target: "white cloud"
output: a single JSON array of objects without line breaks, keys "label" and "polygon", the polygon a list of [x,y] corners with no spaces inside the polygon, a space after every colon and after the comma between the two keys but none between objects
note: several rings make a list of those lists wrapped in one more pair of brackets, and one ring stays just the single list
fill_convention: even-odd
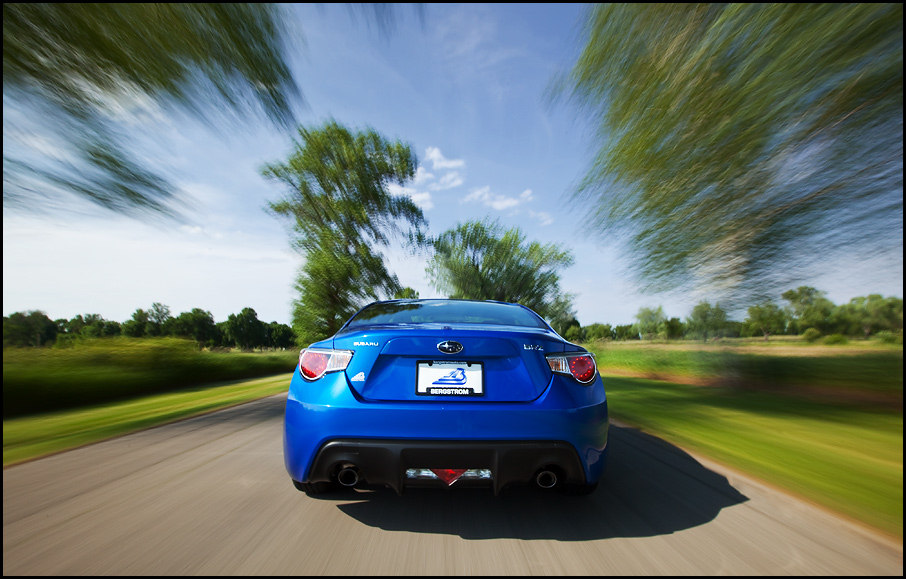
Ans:
[{"label": "white cloud", "polygon": [[424,167],[420,166],[416,169],[415,175],[413,179],[413,184],[417,185],[429,180],[434,179],[435,176],[427,171]]},{"label": "white cloud", "polygon": [[540,225],[545,226],[552,224],[554,220],[551,215],[547,212],[537,212],[530,210],[528,210],[529,215],[533,218],[538,220]]},{"label": "white cloud", "polygon": [[460,173],[452,171],[447,173],[436,183],[429,185],[429,188],[436,191],[454,188],[463,184],[464,180]]},{"label": "white cloud", "polygon": [[446,159],[437,147],[428,147],[426,151],[426,158],[432,162],[432,169],[450,169],[464,166],[465,162],[461,159]]},{"label": "white cloud", "polygon": [[475,189],[463,199],[463,202],[479,202],[486,206],[490,207],[497,210],[503,210],[513,208],[533,200],[533,196],[531,190],[526,190],[518,197],[510,197],[491,193],[489,185],[481,188]]}]

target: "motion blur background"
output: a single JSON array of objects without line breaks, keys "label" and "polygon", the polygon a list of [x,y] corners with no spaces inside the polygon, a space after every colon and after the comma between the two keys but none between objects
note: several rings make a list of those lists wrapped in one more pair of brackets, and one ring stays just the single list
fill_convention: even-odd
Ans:
[{"label": "motion blur background", "polygon": [[758,477],[897,539],[902,571],[902,21],[902,4],[499,4],[495,5],[3,4],[4,82],[3,308],[4,312],[4,466],[124,433],[286,390],[299,348],[330,335],[359,307],[376,298],[447,297],[517,301],[535,309],[563,336],[596,352],[614,417]]},{"label": "motion blur background", "polygon": [[[117,323],[158,301],[177,313],[201,307],[219,322],[249,306],[264,320],[291,325],[299,254],[293,253],[282,221],[266,210],[285,190],[261,176],[262,166],[287,158],[298,126],[319,127],[331,118],[353,131],[368,129],[409,145],[419,164],[414,178],[388,186],[390,193],[408,196],[423,212],[431,236],[470,220],[498,220],[504,229],[519,227],[529,241],[556,245],[572,254],[572,266],[557,268],[562,293],[573,294],[573,312],[580,323],[631,324],[640,308],[662,306],[667,317],[685,318],[699,301],[719,302],[742,322],[747,307],[800,286],[815,287],[837,305],[861,295],[902,296],[902,84],[901,9],[896,5],[832,6],[828,5],[599,7],[576,4],[365,6],[194,7],[9,6],[4,8],[4,315],[41,309],[53,320],[92,312]],[[425,272],[429,254],[413,255],[397,242],[374,250],[386,256],[389,271],[422,297],[442,296]]]}]

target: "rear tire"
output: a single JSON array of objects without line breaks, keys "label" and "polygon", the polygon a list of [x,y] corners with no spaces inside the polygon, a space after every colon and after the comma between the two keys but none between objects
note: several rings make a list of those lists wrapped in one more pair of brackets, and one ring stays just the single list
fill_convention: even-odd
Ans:
[{"label": "rear tire", "polygon": [[303,483],[295,480],[291,480],[296,489],[310,495],[324,494],[330,492],[335,489],[334,485],[329,482],[321,482]]}]

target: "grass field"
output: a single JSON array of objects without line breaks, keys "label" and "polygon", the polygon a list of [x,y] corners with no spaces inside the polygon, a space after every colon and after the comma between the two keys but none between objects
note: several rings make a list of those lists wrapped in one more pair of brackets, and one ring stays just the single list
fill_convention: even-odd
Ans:
[{"label": "grass field", "polygon": [[291,372],[271,377],[222,383],[143,397],[85,408],[55,412],[3,421],[3,467],[151,427],[221,409],[288,390]]},{"label": "grass field", "polygon": [[614,418],[796,494],[803,498],[900,539],[903,531],[903,416],[901,411],[888,411],[844,403],[827,403],[754,391],[742,391],[617,376],[604,376],[610,411]]},{"label": "grass field", "polygon": [[822,346],[786,341],[736,341],[711,345],[685,342],[657,344],[635,341],[585,345],[595,353],[598,365],[602,372],[660,379],[692,384],[730,386],[771,391],[783,394],[807,394],[815,398],[824,393],[830,398],[860,398],[867,402],[875,401],[883,405],[898,404],[902,410],[903,376],[903,347],[875,342],[858,342],[844,346]]},{"label": "grass field", "polygon": [[141,339],[125,338],[104,338],[86,341],[68,349],[7,348],[3,354],[3,419],[62,409],[89,406],[226,381],[262,377],[282,372],[291,373],[298,359],[298,351],[255,353],[197,351],[194,341],[174,338]]},{"label": "grass field", "polygon": [[903,346],[862,341],[843,346],[813,345],[791,340],[740,340],[714,344],[689,343],[659,344],[627,342],[587,345],[594,353],[607,388],[611,414],[615,418],[797,494],[806,499],[902,539],[903,528]]}]

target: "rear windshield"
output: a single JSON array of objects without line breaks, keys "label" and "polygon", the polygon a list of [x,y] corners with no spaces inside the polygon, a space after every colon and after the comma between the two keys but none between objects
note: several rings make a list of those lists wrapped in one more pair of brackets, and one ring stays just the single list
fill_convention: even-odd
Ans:
[{"label": "rear windshield", "polygon": [[375,303],[365,307],[348,322],[345,329],[377,324],[462,323],[520,326],[547,329],[546,324],[535,314],[521,306],[497,303],[460,300],[414,300]]}]

